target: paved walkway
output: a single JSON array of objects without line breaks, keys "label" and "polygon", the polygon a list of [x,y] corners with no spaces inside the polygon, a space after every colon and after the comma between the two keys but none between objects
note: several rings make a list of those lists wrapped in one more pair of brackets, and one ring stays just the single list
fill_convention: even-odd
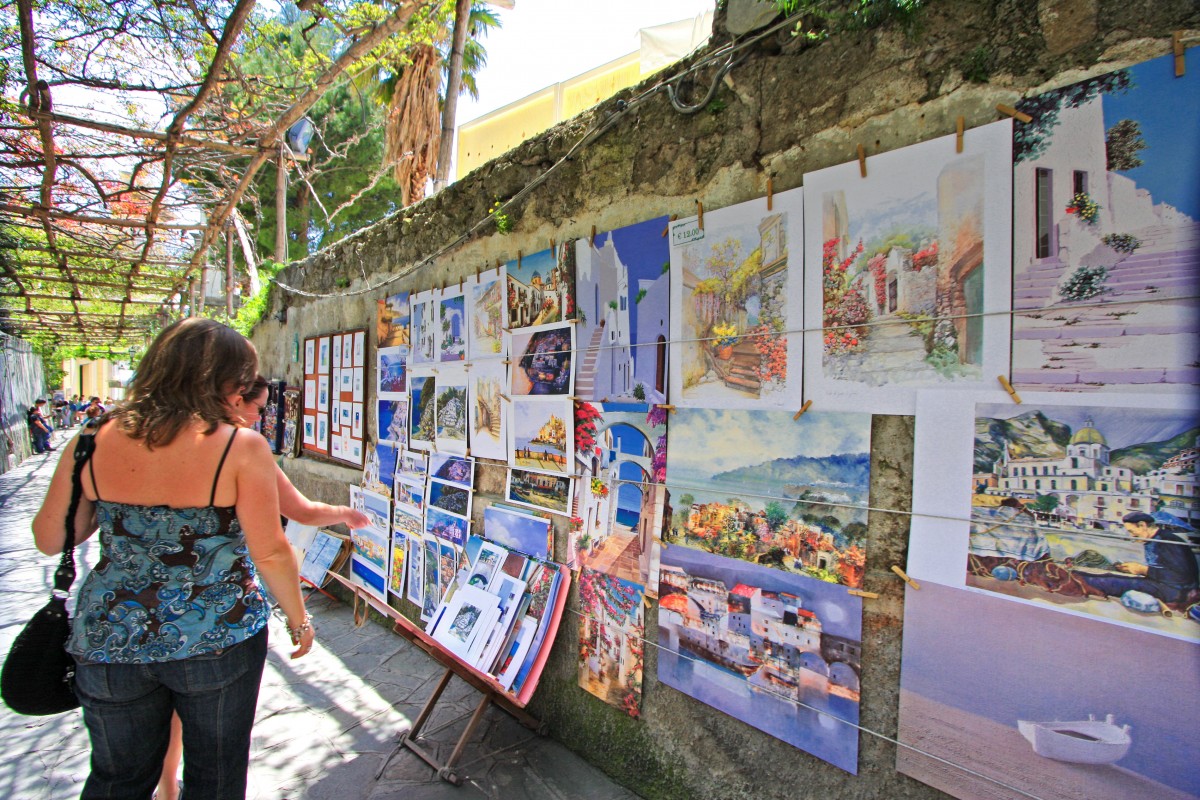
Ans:
[{"label": "paved walkway", "polygon": [[[349,606],[317,596],[308,603],[316,623],[317,643],[311,655],[294,662],[287,657],[287,638],[281,621],[272,621],[272,644],[262,688],[253,739],[248,797],[254,800],[476,800],[480,798],[630,800],[637,798],[560,744],[534,734],[494,706],[487,711],[476,742],[468,746],[456,769],[466,780],[460,788],[438,780],[431,769],[406,749],[394,757],[379,782],[373,777],[402,731],[407,730],[442,673],[440,667],[416,647],[377,624],[355,629]],[[77,797],[88,770],[88,742],[79,711],[51,717],[21,717],[0,706],[0,797],[27,800],[64,800]],[[33,457],[0,478],[0,653],[5,653],[30,614],[45,602],[56,560],[38,554],[33,545],[29,525],[42,499],[58,453]],[[479,697],[457,677],[448,688],[437,713],[425,727],[423,740],[446,758]],[[99,543],[90,540],[77,550],[88,565],[96,562]]]}]

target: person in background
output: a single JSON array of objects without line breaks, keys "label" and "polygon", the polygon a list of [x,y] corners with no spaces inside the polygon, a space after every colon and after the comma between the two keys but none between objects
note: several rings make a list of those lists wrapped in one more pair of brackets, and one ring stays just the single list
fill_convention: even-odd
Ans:
[{"label": "person in background", "polygon": [[52,430],[49,420],[44,412],[47,402],[44,398],[37,398],[34,405],[27,410],[27,423],[30,431],[32,447],[35,454],[43,454],[56,450],[50,443],[50,437]]},{"label": "person in background", "polygon": [[[188,795],[216,800],[245,797],[252,724],[266,655],[269,604],[260,576],[283,611],[296,659],[311,651],[315,635],[301,594],[296,560],[282,529],[272,455],[263,437],[234,425],[228,409],[254,384],[258,369],[257,351],[243,336],[211,319],[188,318],[165,328],[146,352],[126,401],[94,429],[95,449],[84,475],[83,498],[73,521],[77,542],[101,531],[101,558],[79,590],[67,648],[77,662],[75,685],[92,745],[91,769],[80,798],[148,798],[160,776],[173,711],[182,719]],[[60,553],[64,544],[63,524],[70,502],[76,437],[64,451],[33,525],[36,546],[46,555]]]},{"label": "person in background", "polygon": [[[371,522],[363,512],[344,505],[335,506],[311,500],[297,490],[276,462],[275,477],[281,515],[304,525],[321,526],[343,524],[352,529],[367,527]],[[171,736],[156,795],[157,800],[177,800],[179,793],[178,773],[183,753],[182,727],[178,715],[173,715],[171,723]],[[260,374],[249,389],[233,402],[227,403],[229,418],[236,425],[247,428],[255,424],[261,417],[269,396],[268,381]]]}]

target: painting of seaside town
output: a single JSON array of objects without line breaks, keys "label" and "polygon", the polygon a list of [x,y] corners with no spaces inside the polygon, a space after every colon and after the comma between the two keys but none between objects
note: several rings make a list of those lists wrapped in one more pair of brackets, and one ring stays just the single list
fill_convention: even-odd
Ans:
[{"label": "painting of seaside town", "polygon": [[402,292],[377,301],[377,317],[376,342],[378,349],[402,346],[407,348],[409,342],[410,326],[409,292]]},{"label": "painting of seaside town", "polygon": [[619,579],[611,575],[584,568],[581,572],[579,582],[580,607],[582,615],[579,632],[578,679],[580,687],[635,718],[640,717],[645,626],[644,621],[644,589],[642,585]]},{"label": "painting of seaside town", "polygon": [[[1200,740],[1194,735],[1200,714],[1200,671],[1196,667],[1196,644],[1102,622],[1056,613],[1046,607],[1015,603],[993,596],[922,580],[920,590],[906,590],[898,737],[897,770],[962,800],[1067,800],[1200,799]],[[965,647],[962,637],[947,632],[972,632]]]},{"label": "painting of seaside town", "polygon": [[842,409],[914,414],[917,387],[991,387],[1008,366],[1009,328],[1005,314],[1009,304],[1011,119],[975,128],[964,134],[962,153],[956,152],[955,136],[943,137],[868,158],[865,179],[857,161],[806,174],[806,308],[807,327],[823,329],[806,340],[805,391],[818,403],[836,398]]},{"label": "painting of seaside town", "polygon": [[668,345],[670,334],[670,243],[662,234],[670,222],[667,217],[660,217],[577,241],[576,283],[578,302],[576,341],[581,351],[576,368],[576,397],[588,401],[661,403],[666,401]]},{"label": "painting of seaside town", "polygon": [[851,773],[857,773],[859,702],[861,666],[861,599],[849,594],[846,587],[678,546],[669,546],[662,552],[660,586],[658,681]]},{"label": "painting of seaside town", "polygon": [[671,417],[667,469],[672,492],[673,511],[665,541],[857,588],[861,586],[866,556],[868,494],[870,479],[870,414],[809,411],[797,420],[788,412],[694,409],[679,409]]},{"label": "painting of seaside town", "polygon": [[571,395],[573,388],[573,374],[575,342],[573,325],[563,323],[534,328],[512,334],[509,351],[512,357],[511,380],[511,391],[513,395]]},{"label": "painting of seaside town", "polygon": [[[970,539],[966,581],[968,586],[1200,641],[1200,625],[1188,617],[1188,608],[1200,600],[1194,545],[1200,544],[1200,511],[1195,508],[1200,420],[1192,410],[1066,406],[1033,407],[980,404],[976,408]],[[1144,529],[1122,522],[1131,514],[1146,515]]]},{"label": "painting of seaside town", "polygon": [[503,268],[499,268],[496,275],[489,274],[470,286],[468,290],[470,310],[470,330],[468,340],[470,360],[474,362],[478,359],[499,359],[502,353],[503,333],[505,325],[505,294],[506,282]]},{"label": "painting of seaside town", "polygon": [[575,245],[573,240],[556,245],[554,249],[548,249],[510,261],[505,265],[507,285],[506,305],[508,313],[508,328],[512,330],[531,326],[547,324],[573,319],[575,311]]},{"label": "painting of seaside town", "polygon": [[764,198],[709,212],[701,223],[697,217],[670,223],[671,305],[676,311],[670,320],[672,345],[670,383],[673,403],[721,407],[778,407],[799,397],[801,380],[802,280],[802,193],[800,189],[774,195],[772,211]]},{"label": "painting of seaside town", "polygon": [[572,401],[568,398],[552,399],[514,398],[509,405],[511,409],[509,423],[511,462],[513,466],[563,474],[570,473],[573,455]]},{"label": "painting of seaside town", "polygon": [[514,468],[508,470],[506,493],[507,500],[513,503],[524,505],[558,514],[565,514],[571,505],[571,480],[568,476],[543,473]]},{"label": "painting of seaside town", "polygon": [[456,370],[442,370],[441,379],[437,385],[436,418],[436,448],[446,452],[462,455],[466,453],[468,416],[467,397],[467,375],[461,367]]},{"label": "painting of seaside town", "polygon": [[566,564],[574,570],[584,566],[650,588],[652,596],[657,583],[657,569],[661,533],[669,497],[666,481],[668,411],[655,405],[575,402],[577,496],[576,517],[571,521]]},{"label": "painting of seaside town", "polygon": [[1192,391],[1200,379],[1200,182],[1180,177],[1200,175],[1200,151],[1194,133],[1200,126],[1200,77],[1194,69],[1176,78],[1170,55],[1019,101],[1018,108],[1034,117],[1033,122],[1014,128],[1014,175],[1013,382],[1017,387],[1050,391]]}]

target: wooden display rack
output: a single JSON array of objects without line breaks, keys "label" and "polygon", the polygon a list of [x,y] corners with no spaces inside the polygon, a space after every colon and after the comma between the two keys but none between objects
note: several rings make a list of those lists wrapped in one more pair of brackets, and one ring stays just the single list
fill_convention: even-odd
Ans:
[{"label": "wooden display rack", "polygon": [[[456,786],[463,784],[463,778],[454,769],[467,744],[471,739],[489,706],[494,705],[510,714],[522,725],[540,735],[545,735],[545,725],[524,710],[536,688],[559,627],[569,591],[571,572],[559,564],[562,579],[540,651],[519,693],[515,695],[506,690],[491,676],[461,661],[406,617],[369,594],[361,587],[340,574],[329,573],[371,607],[394,621],[393,631],[413,643],[447,668],[410,729],[401,735],[395,747],[384,760],[375,776],[376,781],[380,778],[393,757],[406,747],[434,769],[440,778]],[[431,751],[418,742],[422,728],[432,715],[451,679],[455,674],[480,693],[480,700],[446,761],[440,763]]]}]

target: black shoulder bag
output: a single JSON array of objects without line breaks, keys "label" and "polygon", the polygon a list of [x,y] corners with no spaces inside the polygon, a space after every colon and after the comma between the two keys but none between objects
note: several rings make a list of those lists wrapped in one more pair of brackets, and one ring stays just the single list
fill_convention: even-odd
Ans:
[{"label": "black shoulder bag", "polygon": [[76,708],[80,705],[73,688],[75,661],[65,648],[70,631],[70,623],[65,603],[76,574],[74,555],[74,522],[82,494],[81,471],[95,449],[94,435],[80,434],[75,445],[72,494],[66,521],[66,537],[59,565],[54,574],[54,588],[50,601],[34,615],[14,641],[0,671],[0,697],[11,710],[22,715],[53,715]]}]

